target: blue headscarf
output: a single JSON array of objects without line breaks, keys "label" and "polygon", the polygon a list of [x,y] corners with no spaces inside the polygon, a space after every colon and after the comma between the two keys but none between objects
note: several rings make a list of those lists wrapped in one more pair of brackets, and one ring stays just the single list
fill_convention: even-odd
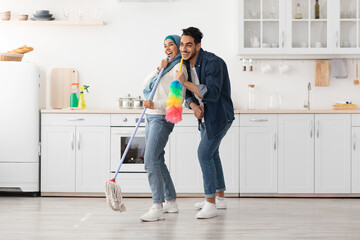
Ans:
[{"label": "blue headscarf", "polygon": [[[178,52],[174,59],[170,60],[168,66],[164,69],[163,74],[164,75],[168,72],[177,64],[181,61],[181,55],[179,47],[180,47],[180,41],[181,37],[177,35],[168,35],[164,40],[164,44],[167,39],[171,39],[176,45],[178,48]],[[143,91],[143,94],[147,100],[152,90],[157,78],[159,73],[157,73],[153,80],[150,82],[148,86],[147,85]],[[151,98],[150,100],[152,100]]]}]

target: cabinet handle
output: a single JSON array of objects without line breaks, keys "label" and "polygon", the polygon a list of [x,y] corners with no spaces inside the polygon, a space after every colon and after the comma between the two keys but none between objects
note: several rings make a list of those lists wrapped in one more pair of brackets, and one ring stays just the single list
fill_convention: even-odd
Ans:
[{"label": "cabinet handle", "polygon": [[77,136],[77,145],[79,151],[80,149],[80,133],[78,133]]},{"label": "cabinet handle", "polygon": [[275,151],[277,147],[277,143],[276,145],[277,141],[277,135],[275,131],[274,136],[274,149]]},{"label": "cabinet handle", "polygon": [[356,135],[354,132],[353,137],[353,150],[356,150]]},{"label": "cabinet handle", "polygon": [[74,149],[74,133],[71,133],[71,147],[73,151]]},{"label": "cabinet handle", "polygon": [[313,132],[313,128],[312,119],[309,124],[310,132],[310,138],[312,138]]},{"label": "cabinet handle", "polygon": [[282,48],[284,48],[284,31],[282,31],[282,35],[280,36],[282,36],[282,40],[280,41],[282,41],[281,46],[282,44]]},{"label": "cabinet handle", "polygon": [[319,121],[317,121],[317,138],[319,138]]},{"label": "cabinet handle", "polygon": [[83,118],[67,118],[68,121],[82,121],[85,119]]},{"label": "cabinet handle", "polygon": [[266,122],[269,120],[267,119],[250,119],[251,122]]}]

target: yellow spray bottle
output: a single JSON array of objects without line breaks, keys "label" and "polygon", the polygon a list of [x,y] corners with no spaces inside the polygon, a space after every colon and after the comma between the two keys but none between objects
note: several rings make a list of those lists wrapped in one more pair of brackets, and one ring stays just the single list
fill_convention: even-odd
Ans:
[{"label": "yellow spray bottle", "polygon": [[86,108],[86,107],[84,95],[83,93],[85,89],[88,93],[88,90],[89,86],[85,85],[83,85],[78,88],[80,88],[80,92],[79,103],[78,107],[83,109],[84,111]]}]

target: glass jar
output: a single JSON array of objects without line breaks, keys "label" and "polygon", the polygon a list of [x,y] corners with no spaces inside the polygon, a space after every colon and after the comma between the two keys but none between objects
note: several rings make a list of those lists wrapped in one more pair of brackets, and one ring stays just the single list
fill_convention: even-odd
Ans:
[{"label": "glass jar", "polygon": [[249,84],[248,87],[248,109],[250,110],[254,110],[255,108],[255,94],[254,89],[255,85]]}]

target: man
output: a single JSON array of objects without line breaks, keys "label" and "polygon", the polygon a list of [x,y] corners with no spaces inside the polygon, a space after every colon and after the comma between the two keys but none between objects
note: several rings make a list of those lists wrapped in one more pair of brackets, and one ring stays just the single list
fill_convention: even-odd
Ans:
[{"label": "man", "polygon": [[204,189],[206,201],[200,203],[196,203],[195,207],[201,209],[196,216],[198,218],[211,218],[217,216],[217,208],[226,208],[226,202],[224,196],[225,184],[221,162],[219,154],[219,148],[221,141],[230,127],[234,119],[233,104],[231,98],[230,82],[226,64],[221,58],[212,53],[205,51],[201,48],[201,40],[203,35],[198,28],[192,27],[183,30],[180,45],[180,50],[188,71],[191,81],[187,81],[183,73],[177,71],[176,78],[187,89],[185,100],[186,106],[190,108],[194,111],[194,116],[199,120],[199,128],[201,135],[201,140],[198,147],[198,156],[203,176]]}]

